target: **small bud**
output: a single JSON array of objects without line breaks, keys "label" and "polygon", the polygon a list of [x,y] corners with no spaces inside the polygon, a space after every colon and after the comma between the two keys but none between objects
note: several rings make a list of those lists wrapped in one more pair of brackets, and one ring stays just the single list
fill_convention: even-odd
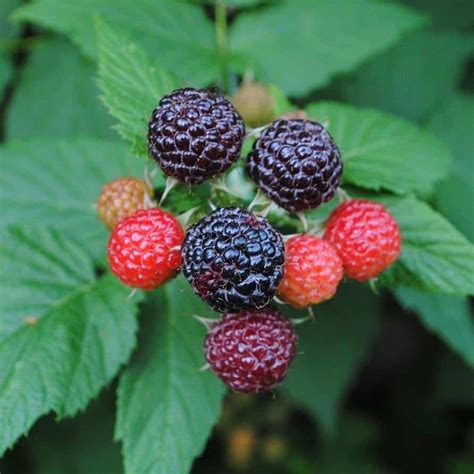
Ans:
[{"label": "small bud", "polygon": [[262,84],[254,82],[244,84],[237,90],[232,99],[234,105],[243,118],[245,123],[252,127],[258,127],[269,123],[274,119],[275,109],[275,105],[274,100],[267,87]]}]

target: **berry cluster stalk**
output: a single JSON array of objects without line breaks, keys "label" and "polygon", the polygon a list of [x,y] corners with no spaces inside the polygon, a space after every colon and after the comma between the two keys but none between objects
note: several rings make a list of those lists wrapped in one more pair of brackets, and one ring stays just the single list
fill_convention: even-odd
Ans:
[{"label": "berry cluster stalk", "polygon": [[228,53],[227,34],[227,13],[225,3],[221,0],[217,0],[215,7],[215,17],[216,39],[218,52],[220,57],[221,73],[221,80],[222,86],[226,92],[229,92],[229,76],[227,60]]}]

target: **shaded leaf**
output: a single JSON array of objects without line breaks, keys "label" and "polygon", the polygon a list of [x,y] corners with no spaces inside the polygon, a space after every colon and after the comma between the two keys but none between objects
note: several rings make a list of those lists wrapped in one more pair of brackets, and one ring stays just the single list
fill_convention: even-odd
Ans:
[{"label": "shaded leaf", "polygon": [[437,104],[455,90],[461,77],[465,63],[474,51],[474,36],[457,32],[443,32],[431,30],[423,30],[407,36],[398,44],[361,67],[344,89],[344,96],[346,100],[360,106],[368,106],[406,117],[412,120],[420,120],[430,113]]},{"label": "shaded leaf", "polygon": [[453,176],[441,181],[438,185],[435,195],[435,200],[436,206],[442,214],[448,218],[450,222],[454,224],[456,228],[462,232],[473,244],[474,242],[474,216],[473,212],[474,194],[474,181],[457,176]]},{"label": "shaded leaf", "polygon": [[377,438],[377,428],[374,422],[363,418],[352,416],[343,416],[340,422],[340,428],[335,437],[328,437],[323,440],[320,454],[317,458],[316,465],[313,471],[319,474],[357,474],[380,473],[384,472],[381,466],[377,463],[373,445]]},{"label": "shaded leaf", "polygon": [[314,324],[310,323],[297,327],[299,339],[298,348],[300,355],[296,357],[283,388],[297,401],[303,404],[321,423],[325,431],[332,433],[336,432],[338,412],[349,384],[366,352],[377,328],[378,299],[371,292],[360,285],[342,285],[333,300],[314,307],[316,317]]},{"label": "shaded leaf", "polygon": [[465,361],[452,352],[446,352],[440,360],[433,392],[433,400],[436,405],[443,405],[449,407],[463,406],[470,407],[474,406],[474,372],[471,367],[465,364]]},{"label": "shaded leaf", "polygon": [[448,2],[445,0],[401,0],[402,2],[409,6],[429,14],[432,20],[436,26],[449,27],[467,27],[472,25],[474,21],[474,3],[470,0],[451,0]]},{"label": "shaded leaf", "polygon": [[428,123],[428,127],[448,144],[454,155],[454,161],[452,169],[452,175],[438,184],[434,197],[437,208],[462,232],[474,243],[474,216],[472,212],[472,205],[474,198],[474,96],[459,93],[452,96],[433,114]]},{"label": "shaded leaf", "polygon": [[438,295],[423,293],[411,289],[403,288],[395,292],[397,298],[405,308],[416,312],[426,326],[437,334],[455,351],[465,359],[468,364],[474,367],[474,327],[469,306],[469,302],[465,299],[459,297],[447,295]]},{"label": "shaded leaf", "polygon": [[71,471],[71,466],[74,466],[74,474],[123,474],[120,445],[113,442],[114,406],[112,397],[108,400],[101,396],[99,400],[92,402],[84,414],[80,414],[72,419],[65,419],[58,423],[52,416],[38,422],[29,435],[27,442],[27,449],[35,469],[35,474],[63,474]]},{"label": "shaded leaf", "polygon": [[4,90],[11,78],[13,74],[13,68],[9,56],[0,52],[0,101],[3,97]]},{"label": "shaded leaf", "polygon": [[11,78],[13,73],[13,67],[8,46],[12,42],[14,41],[19,32],[19,26],[10,20],[10,14],[21,4],[21,0],[3,0],[0,3],[0,100],[2,100],[4,89]]},{"label": "shaded leaf", "polygon": [[464,94],[458,93],[450,98],[433,114],[428,123],[430,130],[435,133],[445,141],[453,151],[455,157],[453,170],[454,174],[465,177],[474,182],[474,135],[473,131],[474,117],[474,95]]}]

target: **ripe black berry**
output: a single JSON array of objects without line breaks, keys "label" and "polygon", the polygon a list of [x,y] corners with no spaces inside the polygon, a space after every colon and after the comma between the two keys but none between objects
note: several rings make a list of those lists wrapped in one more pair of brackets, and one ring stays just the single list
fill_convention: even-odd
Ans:
[{"label": "ripe black berry", "polygon": [[245,132],[243,121],[231,103],[223,97],[204,90],[186,88],[177,90],[161,99],[157,108],[153,111],[148,128],[148,148],[151,155],[166,174],[186,183],[198,184],[225,171],[239,158]]},{"label": "ripe black berry", "polygon": [[284,259],[284,245],[281,237],[263,217],[257,217],[248,211],[237,208],[221,208],[214,211],[189,229],[186,235],[182,249],[183,272],[196,293],[214,309],[220,312],[230,311],[235,312],[243,309],[260,308],[268,305],[274,295],[279,282],[282,276]]},{"label": "ripe black berry", "polygon": [[295,355],[296,347],[296,337],[292,323],[271,306],[261,310],[246,311],[236,314],[226,314],[211,327],[205,341],[205,357],[212,369],[225,384],[238,391],[249,393],[260,393],[270,390],[283,380]]},{"label": "ripe black berry", "polygon": [[248,173],[260,189],[279,205],[289,211],[294,212],[314,208],[325,202],[329,201],[334,195],[339,184],[343,168],[339,150],[328,133],[323,126],[315,122],[307,120],[294,119],[292,120],[276,120],[267,128],[255,142],[251,151],[248,156],[247,169]]}]

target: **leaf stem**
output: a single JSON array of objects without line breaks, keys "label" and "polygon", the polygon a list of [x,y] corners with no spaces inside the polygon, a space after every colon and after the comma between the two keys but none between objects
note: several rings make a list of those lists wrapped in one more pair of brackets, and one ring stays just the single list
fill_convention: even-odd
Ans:
[{"label": "leaf stem", "polygon": [[227,22],[227,13],[225,3],[221,0],[217,0],[215,6],[215,17],[216,39],[218,53],[220,58],[221,74],[221,80],[223,89],[227,92],[229,92],[229,87],[228,54]]}]

